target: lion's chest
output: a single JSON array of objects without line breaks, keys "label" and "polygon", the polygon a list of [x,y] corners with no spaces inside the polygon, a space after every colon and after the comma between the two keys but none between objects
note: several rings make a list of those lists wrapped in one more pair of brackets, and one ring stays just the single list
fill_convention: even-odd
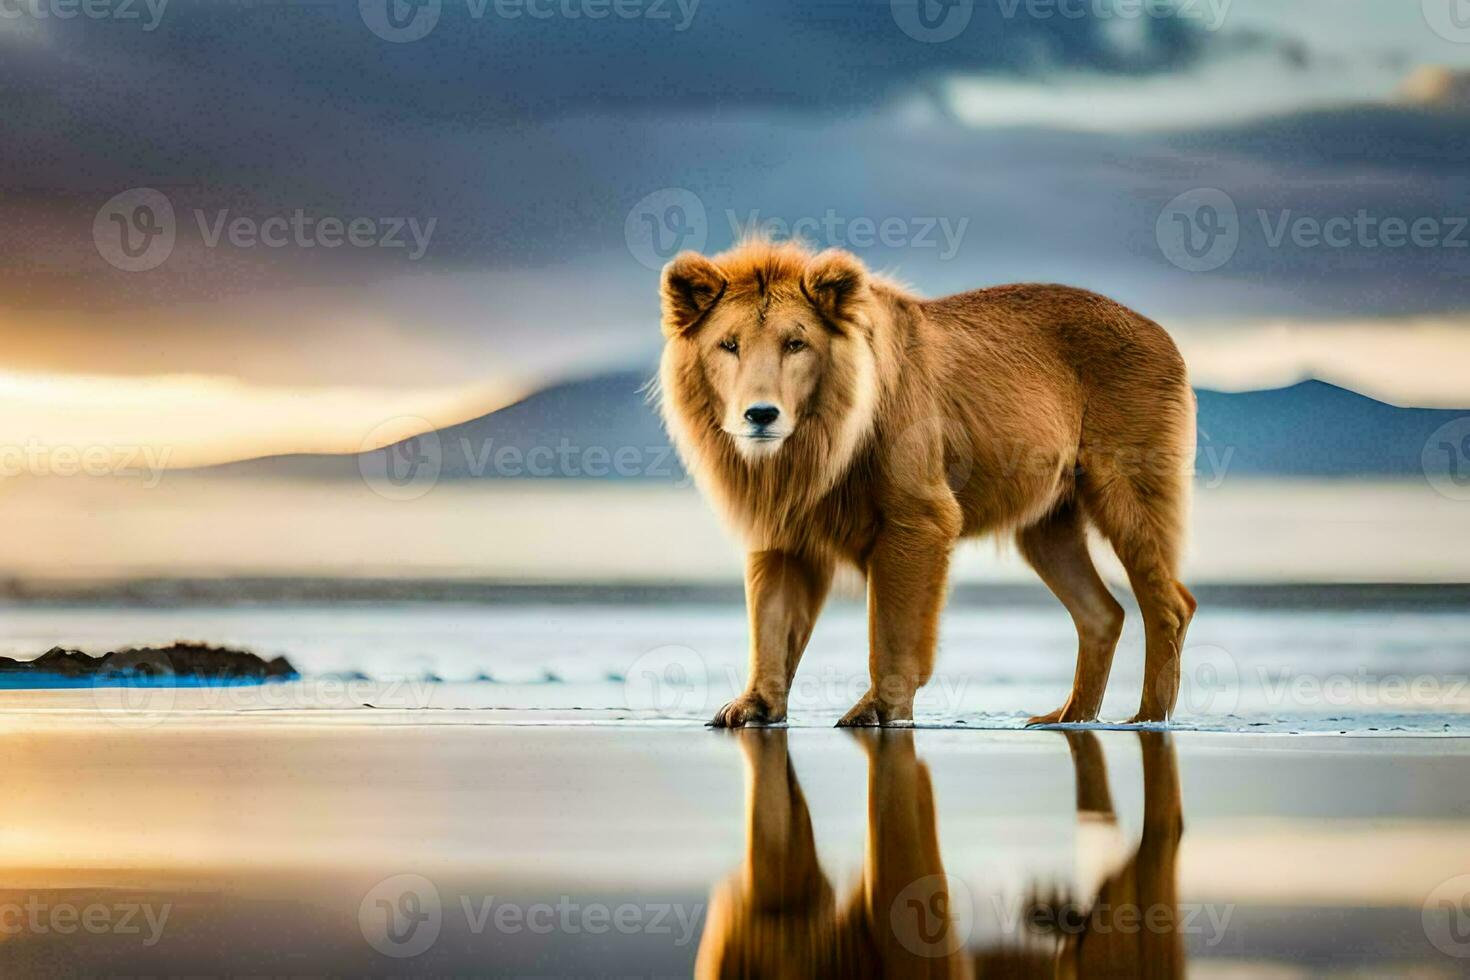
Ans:
[{"label": "lion's chest", "polygon": [[759,497],[746,495],[714,494],[727,521],[750,551],[777,551],[858,562],[870,548],[878,522],[872,495],[853,494],[840,484],[823,494]]}]

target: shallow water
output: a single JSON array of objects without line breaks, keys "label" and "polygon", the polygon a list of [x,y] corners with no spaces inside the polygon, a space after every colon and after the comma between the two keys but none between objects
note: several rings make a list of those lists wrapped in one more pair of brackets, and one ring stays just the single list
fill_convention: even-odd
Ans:
[{"label": "shallow water", "polygon": [[[411,711],[421,723],[453,710],[457,721],[700,724],[744,684],[746,632],[744,610],[736,604],[619,605],[609,604],[484,605],[424,602],[391,604],[278,605],[154,608],[131,606],[12,606],[0,618],[0,655],[29,658],[56,644],[97,652],[122,646],[188,639],[246,647],[267,656],[285,654],[304,676],[294,683],[137,694],[137,703],[101,689],[0,694],[0,704],[14,711],[107,708],[113,717],[234,713],[343,721],[372,704],[375,724]],[[1203,608],[1190,632],[1175,728],[1224,731],[1444,735],[1470,735],[1470,610],[1351,609],[1275,610],[1235,607]],[[919,725],[1011,729],[1064,700],[1073,667],[1074,633],[1060,607],[1026,603],[1011,607],[960,606],[946,610],[937,672],[915,706]],[[831,725],[866,688],[866,629],[860,605],[838,601],[823,615],[799,672],[789,711],[792,727]],[[1136,708],[1143,651],[1137,614],[1129,616],[1103,712],[1104,721],[1128,718]]]},{"label": "shallow water", "polygon": [[1020,957],[1041,977],[1065,959],[1085,977],[1463,976],[1469,959],[1462,912],[1470,898],[1470,749],[1463,740],[1135,733],[915,731],[856,736],[834,730],[711,732],[688,729],[382,725],[311,728],[262,723],[121,731],[95,719],[5,732],[7,809],[0,854],[8,872],[0,896],[0,972],[6,976],[147,975],[681,976],[720,965],[729,976],[842,976],[879,965],[892,977],[992,975],[1000,959]]},{"label": "shallow water", "polygon": [[[1463,679],[1470,661],[1470,611],[1206,607],[1192,628],[1177,732],[1008,731],[1065,696],[1074,640],[1064,613],[1046,603],[948,609],[938,673],[918,704],[919,731],[851,734],[828,727],[866,686],[862,608],[839,601],[824,615],[803,665],[787,731],[706,732],[701,723],[742,684],[746,624],[739,604],[413,604],[177,606],[11,605],[0,618],[0,655],[31,657],[56,644],[94,651],[190,638],[288,656],[304,675],[295,682],[210,687],[112,686],[0,690],[8,810],[0,838],[0,974],[631,976],[848,976],[1039,976],[1128,977],[1465,976],[1470,957],[1470,738],[1470,709]],[[1133,624],[1124,637],[1104,718],[1125,718],[1135,707],[1142,639]]]}]

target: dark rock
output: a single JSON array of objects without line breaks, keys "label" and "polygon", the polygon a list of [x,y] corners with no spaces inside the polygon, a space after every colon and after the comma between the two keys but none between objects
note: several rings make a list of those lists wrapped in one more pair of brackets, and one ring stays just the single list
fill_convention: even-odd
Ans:
[{"label": "dark rock", "polygon": [[196,643],[176,643],[166,647],[130,648],[95,656],[79,651],[55,647],[30,662],[0,657],[0,673],[16,673],[47,674],[69,678],[99,677],[108,675],[130,678],[186,678],[217,681],[289,679],[299,676],[294,667],[282,656],[268,661],[251,652]]}]

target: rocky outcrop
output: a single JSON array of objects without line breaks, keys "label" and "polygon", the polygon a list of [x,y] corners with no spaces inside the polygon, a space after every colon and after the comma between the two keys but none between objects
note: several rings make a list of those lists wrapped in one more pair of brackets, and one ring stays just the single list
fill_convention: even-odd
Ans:
[{"label": "rocky outcrop", "polygon": [[300,675],[285,657],[277,657],[268,661],[251,652],[196,643],[176,643],[166,647],[129,648],[96,656],[79,651],[55,647],[33,660],[26,661],[0,657],[0,674],[15,673],[51,675],[69,678],[186,678],[210,681],[237,681],[291,679]]}]

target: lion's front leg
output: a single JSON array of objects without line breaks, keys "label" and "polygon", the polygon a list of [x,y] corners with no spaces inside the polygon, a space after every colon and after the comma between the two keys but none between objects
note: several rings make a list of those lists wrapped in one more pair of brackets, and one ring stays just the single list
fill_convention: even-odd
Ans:
[{"label": "lion's front leg", "polygon": [[912,722],[914,695],[932,674],[937,645],[939,621],[945,595],[949,558],[957,530],[950,521],[937,519],[888,527],[881,533],[868,565],[868,603],[870,658],[870,688],[840,722],[839,726],[873,726]]},{"label": "lion's front leg", "polygon": [[832,579],[832,565],[823,561],[816,561],[779,551],[762,551],[749,554],[746,566],[746,592],[751,645],[749,679],[745,692],[718,711],[710,724],[715,727],[739,727],[749,724],[777,723],[785,720],[789,688]]}]

